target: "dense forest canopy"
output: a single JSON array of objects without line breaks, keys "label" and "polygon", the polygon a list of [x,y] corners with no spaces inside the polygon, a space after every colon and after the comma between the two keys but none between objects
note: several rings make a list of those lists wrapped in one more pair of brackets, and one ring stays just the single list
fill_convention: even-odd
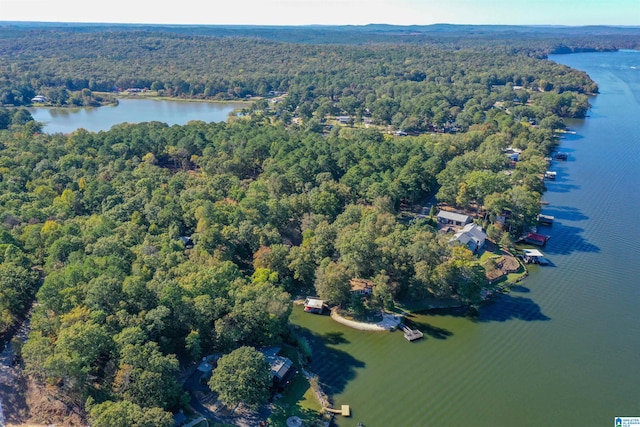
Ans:
[{"label": "dense forest canopy", "polygon": [[[374,29],[386,39],[364,45],[295,43],[244,37],[225,37],[160,30],[33,28],[0,28],[0,90],[2,104],[24,105],[39,93],[65,104],[75,93],[109,91],[116,87],[144,87],[172,96],[225,99],[263,96],[228,124],[196,122],[170,127],[162,123],[122,124],[98,133],[45,134],[24,108],[0,108],[0,335],[13,329],[37,295],[30,336],[22,351],[26,374],[70,405],[81,408],[78,423],[88,416],[94,426],[110,425],[112,419],[136,420],[142,425],[171,425],[170,412],[186,406],[186,398],[176,378],[180,367],[211,353],[246,353],[259,367],[265,364],[247,348],[276,344],[291,338],[288,322],[292,296],[318,293],[335,305],[358,305],[348,290],[350,277],[369,279],[376,285],[368,304],[372,308],[392,307],[395,301],[442,297],[475,304],[486,281],[483,270],[469,250],[451,245],[429,218],[407,220],[400,214],[427,197],[474,214],[493,240],[507,243],[537,220],[544,184],[541,178],[563,117],[583,117],[588,109],[587,94],[597,92],[597,86],[583,73],[536,57],[540,52],[553,50],[547,37],[528,33],[513,44],[483,36],[476,46],[463,32],[419,43],[402,43],[383,28]],[[567,32],[569,49],[625,47],[616,36],[590,46]],[[347,115],[351,123],[329,129],[326,118]],[[387,132],[388,127],[411,131],[414,136],[396,137]],[[513,164],[504,152],[519,149],[519,161]],[[372,121],[369,128],[359,125],[366,117]],[[286,92],[276,100],[268,92]],[[230,394],[230,403],[243,398]]]},{"label": "dense forest canopy", "polygon": [[61,105],[70,103],[70,92],[86,90],[107,92],[134,87],[158,90],[169,96],[228,99],[267,95],[271,91],[287,91],[299,93],[305,99],[294,99],[291,108],[305,101],[319,103],[326,99],[334,100],[354,95],[360,108],[375,109],[375,101],[386,96],[408,111],[416,107],[404,106],[406,97],[434,98],[447,103],[449,108],[461,107],[479,91],[484,98],[494,85],[523,86],[561,93],[568,90],[594,92],[595,88],[584,74],[553,63],[543,63],[527,56],[533,49],[489,42],[482,48],[463,45],[443,48],[439,40],[418,44],[379,43],[363,46],[286,43],[252,38],[198,36],[144,31],[79,32],[59,30],[33,30],[12,38],[11,30],[0,30],[0,57],[7,59],[0,68],[0,101],[4,104],[27,105],[36,94],[44,95]]}]

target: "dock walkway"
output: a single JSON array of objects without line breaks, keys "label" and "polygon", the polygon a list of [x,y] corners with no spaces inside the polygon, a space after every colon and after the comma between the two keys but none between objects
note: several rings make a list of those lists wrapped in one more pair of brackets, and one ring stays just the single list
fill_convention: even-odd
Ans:
[{"label": "dock walkway", "polygon": [[401,325],[402,331],[403,329],[405,339],[409,341],[419,340],[417,339],[423,338],[424,334],[420,330],[416,329],[412,329],[409,327],[405,325]]},{"label": "dock walkway", "polygon": [[339,409],[327,408],[329,407],[323,408],[328,412],[329,412],[341,415],[345,417],[350,417],[350,406],[348,405],[341,405],[341,408]]}]

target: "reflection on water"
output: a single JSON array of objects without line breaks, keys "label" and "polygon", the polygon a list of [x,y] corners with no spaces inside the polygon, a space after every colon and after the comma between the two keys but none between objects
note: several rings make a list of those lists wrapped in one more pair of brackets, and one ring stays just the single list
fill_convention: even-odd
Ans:
[{"label": "reflection on water", "polygon": [[89,131],[95,131],[108,130],[114,125],[125,122],[134,123],[157,121],[170,125],[186,123],[193,120],[199,120],[209,122],[216,122],[225,121],[230,113],[245,106],[245,104],[231,103],[187,102],[160,100],[137,99],[121,99],[118,106],[107,106],[95,108],[46,108],[38,107],[29,109],[35,120],[45,123],[44,131],[48,133],[69,133],[79,128],[83,128]]}]

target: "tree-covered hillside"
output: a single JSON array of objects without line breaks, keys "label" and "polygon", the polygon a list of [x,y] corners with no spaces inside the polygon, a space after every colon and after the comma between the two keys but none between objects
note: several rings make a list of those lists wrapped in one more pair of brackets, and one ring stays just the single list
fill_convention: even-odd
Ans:
[{"label": "tree-covered hillside", "polygon": [[[502,32],[500,37],[483,36],[477,43],[466,34],[424,35],[424,42],[397,42],[403,38],[382,28],[371,29],[385,39],[363,45],[298,43],[135,28],[91,29],[5,27],[0,30],[0,100],[7,107],[0,110],[0,334],[7,334],[27,312],[36,296],[29,339],[22,349],[25,375],[68,410],[64,417],[41,410],[39,421],[96,425],[173,425],[169,412],[188,406],[178,379],[179,370],[214,352],[228,354],[243,347],[262,347],[293,339],[288,324],[292,297],[317,293],[334,305],[360,307],[363,301],[350,295],[349,280],[355,277],[371,281],[376,287],[365,305],[372,310],[393,306],[394,302],[444,298],[466,304],[478,302],[486,282],[483,269],[469,250],[449,244],[450,237],[437,232],[432,219],[402,216],[423,200],[436,196],[439,202],[474,214],[493,240],[507,243],[536,221],[544,185],[542,178],[563,117],[583,117],[589,108],[587,95],[598,89],[585,73],[538,58],[540,35],[525,34],[513,44]],[[252,97],[253,103],[227,124],[197,122],[171,127],[159,122],[118,125],[105,132],[92,133],[80,129],[68,135],[43,133],[27,111],[14,106],[27,105],[39,93],[65,106],[73,99],[93,99],[94,93],[115,88],[145,88],[173,97],[227,99]],[[506,150],[520,150],[518,162],[510,162]],[[602,46],[621,46],[615,36]],[[264,360],[243,349],[261,367]],[[576,48],[587,48],[568,36]]]}]

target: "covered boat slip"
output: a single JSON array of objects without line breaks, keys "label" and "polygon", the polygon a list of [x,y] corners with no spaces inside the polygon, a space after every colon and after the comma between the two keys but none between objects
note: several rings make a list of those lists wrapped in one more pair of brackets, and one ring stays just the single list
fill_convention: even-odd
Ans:
[{"label": "covered boat slip", "polygon": [[305,312],[320,314],[323,312],[324,308],[324,301],[316,297],[307,297],[305,300],[304,304],[304,308]]},{"label": "covered boat slip", "polygon": [[550,215],[539,214],[537,219],[540,225],[553,225],[555,218],[554,216]]},{"label": "covered boat slip", "polygon": [[522,257],[525,263],[533,264],[548,265],[550,264],[550,261],[546,258],[542,252],[536,249],[524,249]]}]

